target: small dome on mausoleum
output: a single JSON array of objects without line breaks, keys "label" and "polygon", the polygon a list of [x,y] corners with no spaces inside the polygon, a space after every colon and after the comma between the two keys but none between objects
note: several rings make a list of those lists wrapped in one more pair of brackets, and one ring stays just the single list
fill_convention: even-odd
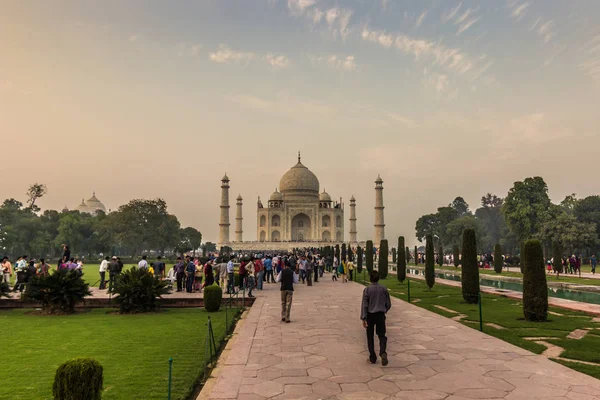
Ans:
[{"label": "small dome on mausoleum", "polygon": [[324,202],[331,202],[332,200],[330,195],[324,190],[323,192],[319,194],[319,201]]},{"label": "small dome on mausoleum", "polygon": [[277,190],[277,187],[275,191],[276,192],[273,192],[269,199],[269,201],[283,201],[283,197],[282,193]]}]

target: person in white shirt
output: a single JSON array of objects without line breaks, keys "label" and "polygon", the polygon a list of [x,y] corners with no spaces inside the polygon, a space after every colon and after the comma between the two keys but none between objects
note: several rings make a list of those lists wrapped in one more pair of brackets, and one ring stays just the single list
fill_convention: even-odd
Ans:
[{"label": "person in white shirt", "polygon": [[235,291],[234,287],[235,283],[234,274],[234,267],[233,258],[230,258],[230,259],[227,264],[226,271],[227,269],[227,294],[233,294]]},{"label": "person in white shirt", "polygon": [[108,269],[109,261],[109,257],[107,256],[101,263],[99,268],[100,280],[100,289],[104,289],[106,288],[105,281],[105,276],[106,272]]},{"label": "person in white shirt", "polygon": [[141,269],[147,269],[148,267],[147,257],[145,254],[143,257],[142,255],[142,259],[138,264],[138,268]]}]

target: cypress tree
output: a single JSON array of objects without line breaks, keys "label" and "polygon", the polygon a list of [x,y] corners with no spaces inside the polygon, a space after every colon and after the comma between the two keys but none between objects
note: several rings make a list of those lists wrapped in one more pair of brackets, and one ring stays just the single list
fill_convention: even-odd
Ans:
[{"label": "cypress tree", "polygon": [[502,251],[501,247],[499,243],[498,242],[495,246],[494,251],[494,269],[496,273],[501,273],[503,268],[503,262]]},{"label": "cypress tree", "polygon": [[411,258],[410,252],[408,247],[407,245],[405,249],[406,259],[406,263],[408,264],[410,262]]},{"label": "cypress tree", "polygon": [[480,290],[479,271],[477,260],[476,241],[475,231],[472,229],[466,229],[463,233],[462,256],[461,265],[462,263],[461,274],[462,294],[465,301],[470,304],[478,304],[478,295]]},{"label": "cypress tree", "polygon": [[426,266],[425,267],[425,279],[428,287],[430,291],[435,283],[435,266],[433,238],[431,234],[426,235],[426,253],[425,258],[426,256],[425,262]]},{"label": "cypress tree", "polygon": [[363,251],[361,247],[359,245],[357,248],[357,271],[358,273],[362,273],[363,267]]},{"label": "cypress tree", "polygon": [[527,240],[523,246],[522,262],[524,271],[523,280],[523,310],[525,319],[529,321],[546,321],[548,309],[548,291],[545,271],[544,268],[544,260],[542,246],[539,240]]},{"label": "cypress tree", "polygon": [[438,249],[438,264],[441,268],[443,266],[444,262],[443,246],[440,245]]},{"label": "cypress tree", "polygon": [[414,248],[414,261],[415,265],[418,265],[419,264],[418,249],[416,245]]},{"label": "cypress tree", "polygon": [[408,248],[405,248],[405,240],[403,236],[398,237],[398,245],[397,266],[397,278],[399,282],[403,283],[406,278],[406,266],[407,262],[406,258],[407,258],[405,253]]},{"label": "cypress tree", "polygon": [[559,274],[563,272],[562,257],[562,249],[560,243],[559,243],[555,241],[552,243],[553,257],[553,264],[554,268],[557,272],[557,276],[558,278]]},{"label": "cypress tree", "polygon": [[388,241],[384,238],[380,243],[379,257],[378,262],[378,268],[379,274],[381,279],[386,279],[388,274],[388,257],[389,259]]},{"label": "cypress tree", "polygon": [[366,269],[370,274],[373,270],[373,242],[369,239],[366,243]]},{"label": "cypress tree", "polygon": [[335,247],[335,258],[336,256],[338,260],[341,264],[342,259],[341,261],[340,254],[340,248],[339,244],[336,244]]},{"label": "cypress tree", "polygon": [[453,262],[456,269],[460,264],[460,254],[459,247],[458,245],[454,245],[453,248]]},{"label": "cypress tree", "polygon": [[344,242],[341,247],[341,258],[340,262],[342,261],[346,261],[347,256],[346,245]]},{"label": "cypress tree", "polygon": [[396,248],[392,248],[392,260],[395,265],[396,263],[397,257],[397,253]]}]

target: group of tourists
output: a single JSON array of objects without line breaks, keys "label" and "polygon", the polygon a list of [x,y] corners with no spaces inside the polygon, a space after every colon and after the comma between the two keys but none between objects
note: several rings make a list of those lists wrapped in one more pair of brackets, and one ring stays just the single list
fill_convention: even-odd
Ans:
[{"label": "group of tourists", "polygon": [[3,257],[0,266],[0,283],[4,283],[10,285],[13,274],[15,274],[16,278],[14,286],[12,290],[15,292],[23,292],[28,282],[35,276],[47,276],[50,270],[50,266],[43,257],[39,260],[31,259],[30,260],[28,255],[25,255],[18,257],[14,264],[14,268],[10,260],[7,256]]}]

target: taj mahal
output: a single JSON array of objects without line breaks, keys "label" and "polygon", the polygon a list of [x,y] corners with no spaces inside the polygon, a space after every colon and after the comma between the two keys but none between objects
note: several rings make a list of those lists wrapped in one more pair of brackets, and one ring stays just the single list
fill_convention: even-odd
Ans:
[{"label": "taj mahal", "polygon": [[[302,163],[299,152],[297,163],[281,177],[278,188],[271,194],[265,206],[258,196],[256,214],[257,222],[256,241],[243,241],[243,199],[240,194],[236,199],[235,233],[234,240],[230,240],[230,205],[229,200],[230,180],[226,173],[221,180],[221,196],[218,246],[228,246],[235,250],[288,250],[295,247],[318,247],[345,242],[345,204],[340,196],[339,201],[335,201],[325,190],[321,191],[320,183],[316,175]],[[378,176],[375,182],[375,244],[384,239],[383,196],[383,180]],[[352,195],[349,200],[349,244],[358,245],[357,236],[356,199]]]}]

